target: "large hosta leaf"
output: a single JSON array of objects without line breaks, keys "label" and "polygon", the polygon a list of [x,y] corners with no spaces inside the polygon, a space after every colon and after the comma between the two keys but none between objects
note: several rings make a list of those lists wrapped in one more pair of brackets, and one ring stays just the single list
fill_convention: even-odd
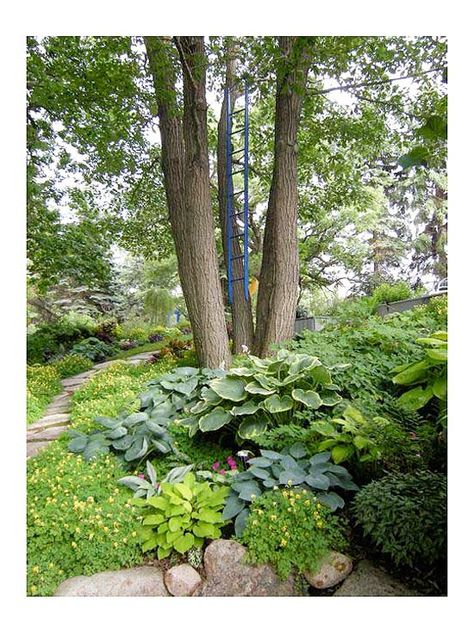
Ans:
[{"label": "large hosta leaf", "polygon": [[293,408],[293,402],[292,398],[287,395],[282,396],[281,398],[278,394],[274,394],[266,399],[264,402],[264,407],[271,413],[278,413],[287,411]]},{"label": "large hosta leaf", "polygon": [[426,376],[428,367],[430,363],[424,360],[416,363],[410,366],[401,372],[400,372],[391,380],[397,384],[409,384],[414,383],[421,380]]},{"label": "large hosta leaf", "polygon": [[143,437],[135,440],[131,447],[125,452],[125,460],[128,462],[139,459],[144,456],[147,452],[148,448],[148,443],[147,439]]},{"label": "large hosta leaf", "polygon": [[214,431],[219,429],[225,425],[231,420],[232,416],[230,412],[219,406],[214,409],[214,410],[200,418],[199,423],[199,429],[203,432]]},{"label": "large hosta leaf", "polygon": [[268,396],[276,392],[275,389],[268,389],[263,387],[256,381],[252,381],[245,386],[245,391],[246,391],[252,394],[260,394],[266,396]]},{"label": "large hosta leaf", "polygon": [[244,387],[245,387],[245,382],[237,378],[228,376],[212,380],[209,385],[212,390],[224,399],[237,402],[242,401],[246,398]]},{"label": "large hosta leaf", "polygon": [[198,380],[196,377],[192,377],[181,383],[176,383],[174,386],[174,391],[178,392],[187,396],[191,394],[198,385]]},{"label": "large hosta leaf", "polygon": [[296,355],[295,360],[291,362],[288,373],[290,375],[294,375],[299,374],[303,372],[308,371],[317,366],[321,364],[320,360],[316,357],[311,356],[307,355]]},{"label": "large hosta leaf", "polygon": [[433,392],[431,387],[427,387],[426,390],[419,386],[419,387],[410,390],[401,395],[398,400],[399,404],[404,408],[409,411],[416,411],[424,407],[433,396]]},{"label": "large hosta leaf", "polygon": [[338,394],[334,392],[329,391],[325,391],[321,393],[322,403],[325,406],[334,406],[341,402],[342,401],[342,397]]},{"label": "large hosta leaf", "polygon": [[231,409],[231,413],[233,416],[250,415],[255,413],[258,409],[258,405],[257,405],[251,401],[246,401],[243,405],[239,406],[235,406]]},{"label": "large hosta leaf", "polygon": [[263,419],[259,419],[255,417],[251,417],[243,420],[239,427],[238,433],[241,438],[249,440],[257,436],[265,431],[267,427],[267,422]]},{"label": "large hosta leaf", "polygon": [[317,392],[311,391],[305,391],[301,389],[294,389],[292,392],[293,399],[302,403],[306,406],[312,409],[318,409],[323,403],[321,398]]},{"label": "large hosta leaf", "polygon": [[314,367],[311,371],[311,375],[314,382],[325,385],[331,384],[331,375],[328,369],[321,365]]},{"label": "large hosta leaf", "polygon": [[201,393],[200,394],[201,398],[210,403],[214,404],[218,404],[222,401],[222,397],[221,397],[215,392],[208,387],[206,386],[201,389]]}]

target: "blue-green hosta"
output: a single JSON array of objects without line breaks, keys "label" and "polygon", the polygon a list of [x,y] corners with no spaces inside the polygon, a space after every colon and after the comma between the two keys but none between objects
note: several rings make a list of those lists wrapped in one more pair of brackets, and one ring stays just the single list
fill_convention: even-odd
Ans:
[{"label": "blue-green hosta", "polygon": [[283,349],[274,357],[265,359],[249,356],[248,365],[230,369],[225,375],[217,377],[209,381],[208,386],[202,389],[197,403],[188,409],[190,413],[188,417],[179,421],[189,427],[190,435],[194,435],[199,430],[203,432],[215,431],[224,427],[238,434],[241,439],[252,439],[270,427],[290,422],[295,412],[302,410],[316,410],[322,407],[333,407],[342,400],[336,391],[337,387],[332,383],[330,369],[323,366],[317,357],[295,353]]},{"label": "blue-green hosta", "polygon": [[88,434],[72,429],[70,433],[72,439],[68,448],[74,453],[81,453],[86,460],[90,460],[101,454],[106,453],[111,449],[124,459],[126,463],[143,460],[152,455],[165,455],[175,450],[173,441],[167,430],[169,423],[184,413],[184,410],[196,404],[205,384],[217,377],[225,374],[223,370],[198,369],[190,367],[180,367],[159,377],[148,384],[148,390],[140,395],[140,408],[138,412],[122,412],[116,418],[96,417],[96,422],[106,428]]},{"label": "blue-green hosta", "polygon": [[332,510],[344,507],[344,500],[333,490],[334,486],[349,491],[358,490],[358,486],[353,482],[350,474],[344,467],[336,465],[330,462],[331,456],[330,452],[319,453],[309,458],[305,446],[301,443],[297,443],[279,453],[271,450],[261,450],[261,456],[248,460],[249,467],[246,471],[234,475],[230,482],[230,493],[227,500],[223,515],[224,519],[235,519],[234,525],[236,534],[240,536],[245,527],[249,513],[249,504],[267,490],[286,486],[304,488],[314,493],[317,499]]}]

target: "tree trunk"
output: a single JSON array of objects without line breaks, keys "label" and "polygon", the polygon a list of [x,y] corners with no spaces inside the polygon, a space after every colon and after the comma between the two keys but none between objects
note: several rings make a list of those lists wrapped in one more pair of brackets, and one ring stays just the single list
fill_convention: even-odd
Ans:
[{"label": "tree trunk", "polygon": [[298,292],[299,268],[297,230],[297,135],[301,110],[311,58],[309,39],[302,37],[285,37],[279,39],[281,58],[278,62],[275,122],[274,165],[265,227],[262,264],[257,305],[257,320],[254,352],[261,357],[270,353],[270,345],[291,338],[293,334]]},{"label": "tree trunk", "polygon": [[[233,352],[238,353],[242,351],[242,345],[252,348],[254,329],[253,324],[251,300],[245,301],[244,286],[242,282],[238,282],[233,287],[232,319],[233,341]],[[218,125],[217,165],[219,213],[224,259],[227,263],[227,193],[226,170],[226,104],[224,98]],[[238,95],[234,85],[236,61],[235,56],[235,41],[230,38],[226,46],[226,87],[230,89],[231,110],[232,112]],[[240,278],[244,276],[242,259],[236,259],[233,263],[234,277]],[[234,238],[232,256],[238,256],[242,254],[238,240]]]},{"label": "tree trunk", "polygon": [[220,286],[217,254],[214,236],[214,228],[211,204],[207,140],[205,83],[206,79],[204,41],[202,37],[181,37],[174,39],[180,55],[183,77],[184,111],[182,120],[178,109],[175,88],[175,78],[169,45],[156,37],[144,37],[157,99],[162,147],[162,165],[172,233],[176,249],[179,276],[193,332],[195,346],[199,364],[208,367],[229,366],[230,360],[223,302]]}]

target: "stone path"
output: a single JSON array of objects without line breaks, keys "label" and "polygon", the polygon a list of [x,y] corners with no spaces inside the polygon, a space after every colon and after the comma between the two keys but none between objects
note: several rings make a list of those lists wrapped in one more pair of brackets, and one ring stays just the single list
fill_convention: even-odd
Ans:
[{"label": "stone path", "polygon": [[53,399],[53,401],[48,405],[42,418],[34,423],[30,424],[27,428],[27,458],[37,455],[43,449],[49,445],[51,441],[59,437],[63,432],[67,430],[69,423],[69,414],[71,406],[71,398],[74,392],[79,388],[92,376],[98,372],[107,368],[118,361],[125,361],[131,364],[136,365],[150,358],[157,351],[151,351],[142,353],[120,360],[113,360],[104,362],[97,364],[90,370],[62,380],[63,391]]}]

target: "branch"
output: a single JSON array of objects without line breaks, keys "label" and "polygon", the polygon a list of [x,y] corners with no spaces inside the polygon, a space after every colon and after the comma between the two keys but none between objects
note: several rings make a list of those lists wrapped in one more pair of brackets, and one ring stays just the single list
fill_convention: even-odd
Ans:
[{"label": "branch", "polygon": [[357,84],[353,83],[337,86],[336,86],[322,90],[310,90],[311,93],[324,95],[333,91],[355,89],[365,87],[369,87],[393,82],[413,78],[419,77],[423,75],[444,70],[444,67],[438,67],[429,70],[423,71],[419,73],[406,75],[397,77],[369,82],[365,82]]}]

